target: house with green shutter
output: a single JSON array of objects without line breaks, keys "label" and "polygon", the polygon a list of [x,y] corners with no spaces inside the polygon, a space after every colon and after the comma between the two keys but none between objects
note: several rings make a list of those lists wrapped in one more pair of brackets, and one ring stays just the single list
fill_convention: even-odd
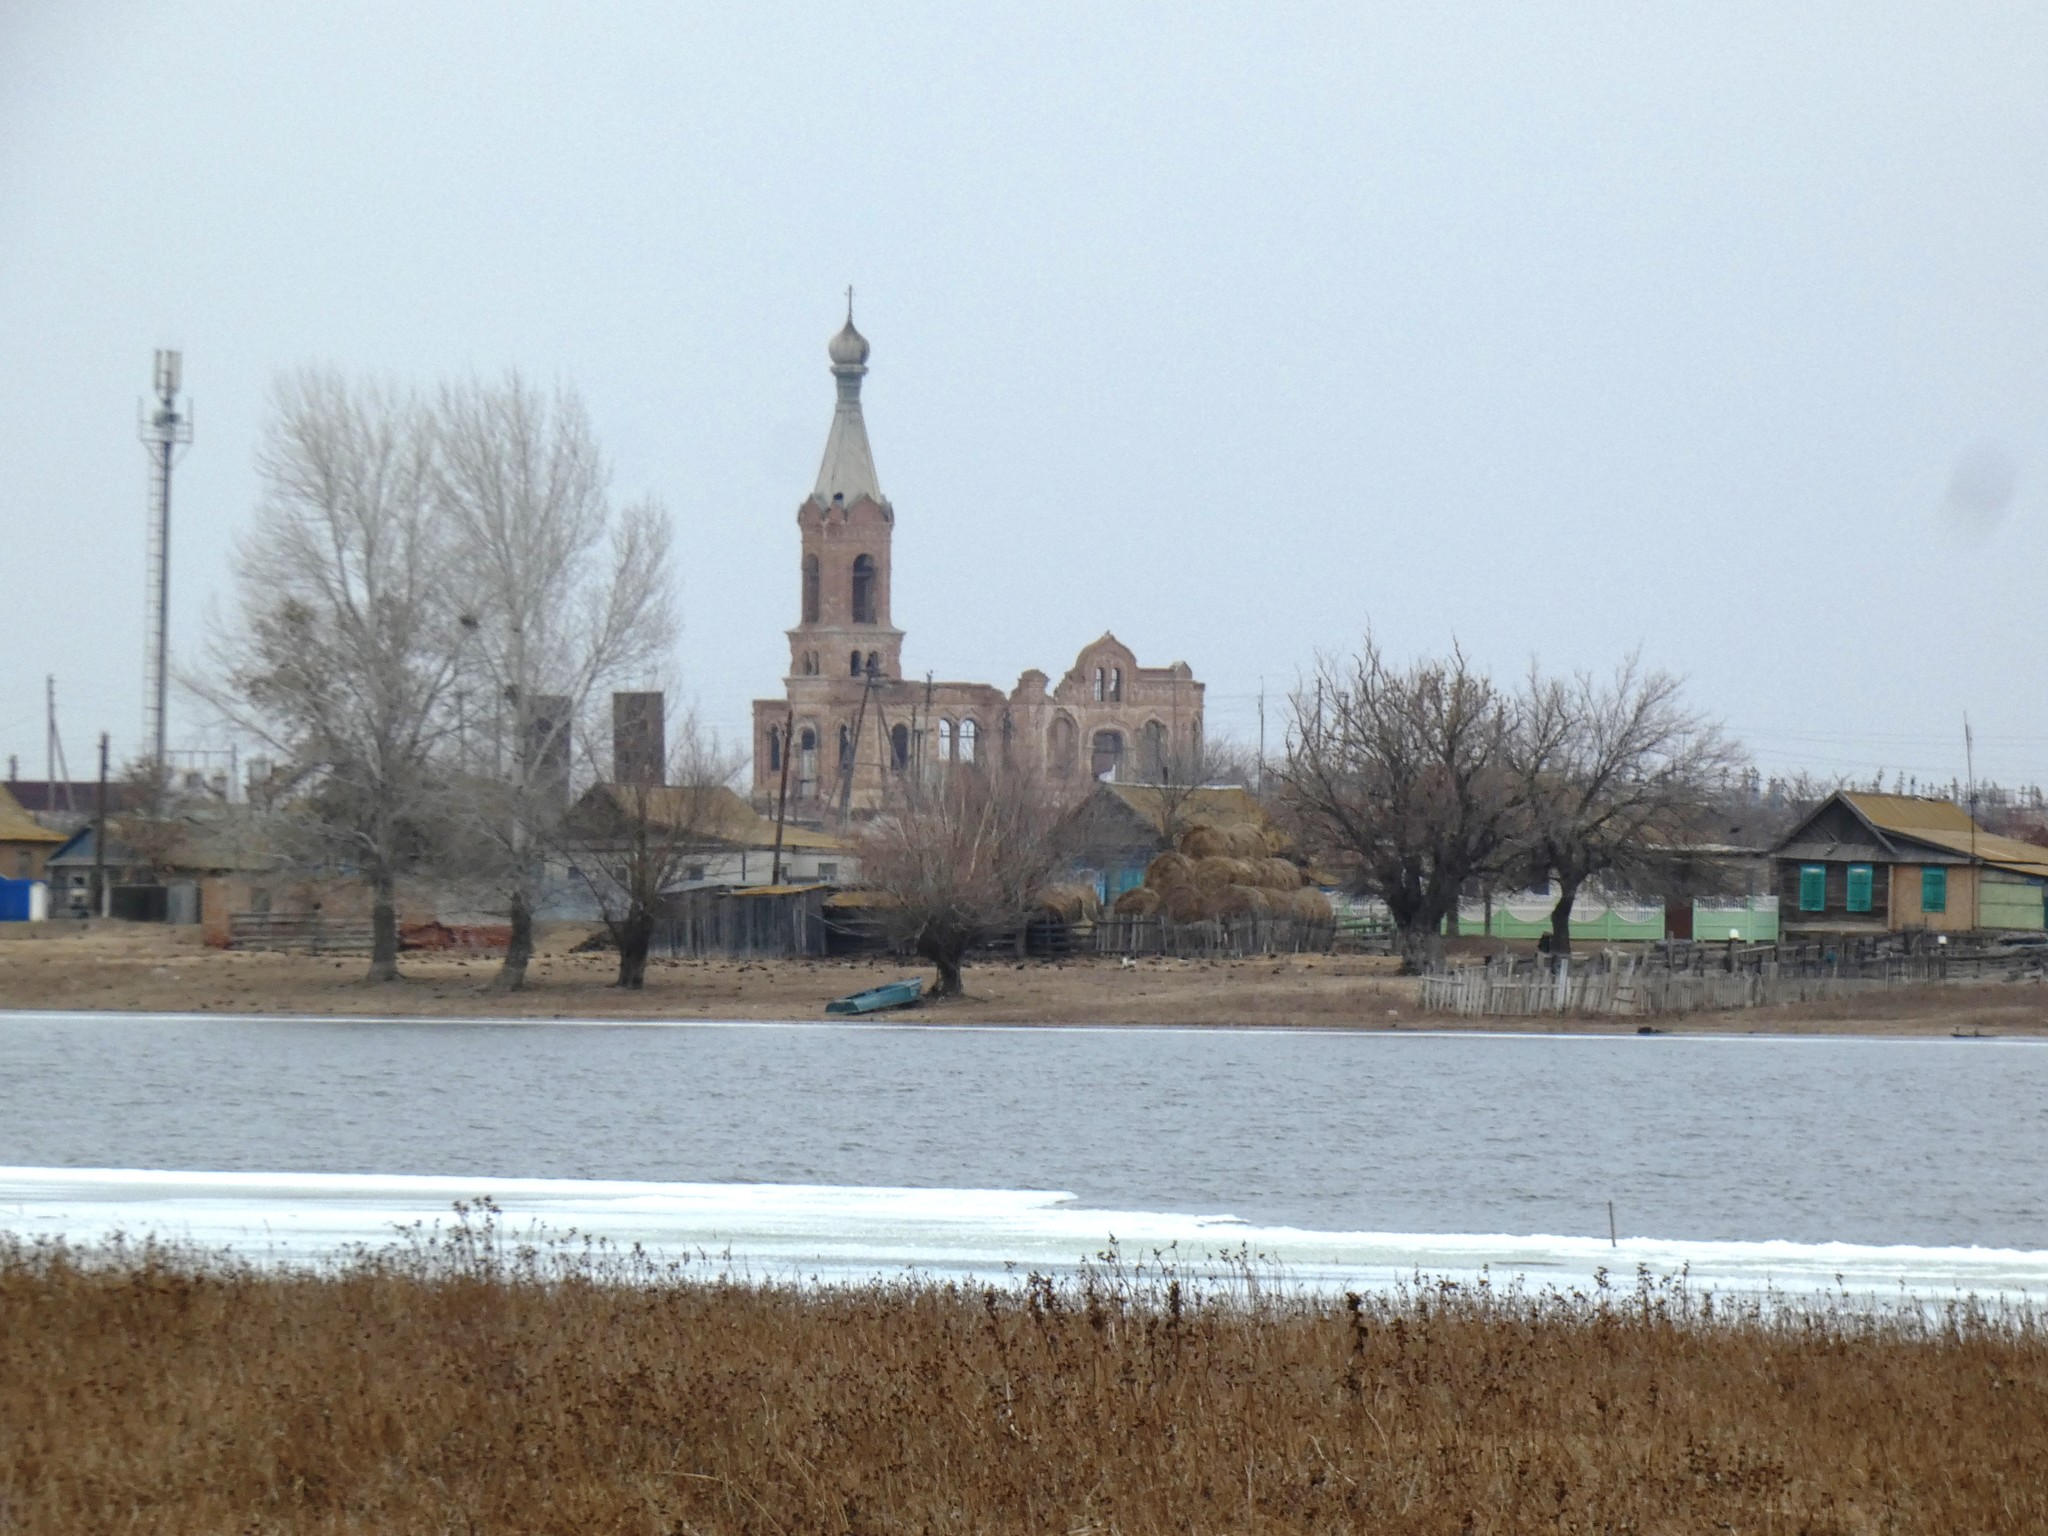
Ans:
[{"label": "house with green shutter", "polygon": [[1985,831],[1960,807],[1948,800],[1841,790],[1822,803],[1773,849],[1781,932],[1785,938],[1874,935],[1895,932],[2043,931],[2048,928],[2048,848]]}]

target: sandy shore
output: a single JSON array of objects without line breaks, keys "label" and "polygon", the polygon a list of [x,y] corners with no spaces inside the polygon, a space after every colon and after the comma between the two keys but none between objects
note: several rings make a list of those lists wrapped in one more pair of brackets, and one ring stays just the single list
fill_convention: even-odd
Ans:
[{"label": "sandy shore", "polygon": [[[873,961],[654,961],[643,992],[612,988],[613,956],[568,952],[586,929],[564,928],[545,933],[524,993],[489,992],[495,958],[408,953],[400,984],[366,985],[362,958],[215,951],[198,944],[196,933],[148,925],[98,924],[86,929],[55,925],[14,929],[0,946],[0,1009],[530,1018],[821,1019],[829,999],[919,971],[916,965]],[[1461,1020],[1420,1013],[1417,986],[1384,957],[1311,955],[1250,960],[1121,962],[1103,959],[974,963],[965,973],[970,996],[893,1016],[936,1023],[1157,1024],[1634,1032],[1638,1019]],[[1925,1035],[2048,1035],[2048,987],[1984,985],[1905,989],[1879,998],[1658,1019],[1670,1032]]]}]

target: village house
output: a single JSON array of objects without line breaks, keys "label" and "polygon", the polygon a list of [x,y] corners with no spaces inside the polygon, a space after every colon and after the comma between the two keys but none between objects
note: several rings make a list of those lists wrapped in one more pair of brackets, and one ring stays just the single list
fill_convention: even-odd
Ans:
[{"label": "village house", "polygon": [[22,881],[43,879],[47,858],[66,841],[64,835],[40,824],[4,789],[0,789],[0,878]]},{"label": "village house", "polygon": [[1985,831],[1960,807],[1945,799],[1839,790],[1803,819],[1773,850],[1782,931],[1786,937],[1871,935],[1916,930],[1950,933],[1993,931],[2041,932],[2048,926],[2048,848]]},{"label": "village house", "polygon": [[1008,693],[990,684],[911,679],[902,668],[903,633],[891,620],[893,509],[879,485],[859,395],[871,347],[849,319],[827,348],[838,396],[816,485],[799,508],[799,623],[788,631],[790,659],[783,696],[753,701],[753,804],[764,814],[822,826],[828,817],[869,815],[883,805],[897,776],[996,755],[1002,760],[1042,769],[1049,781],[1078,795],[1097,781],[1155,777],[1168,760],[1199,761],[1204,689],[1185,662],[1148,667],[1109,632],[1085,648],[1057,682],[1033,668]]}]

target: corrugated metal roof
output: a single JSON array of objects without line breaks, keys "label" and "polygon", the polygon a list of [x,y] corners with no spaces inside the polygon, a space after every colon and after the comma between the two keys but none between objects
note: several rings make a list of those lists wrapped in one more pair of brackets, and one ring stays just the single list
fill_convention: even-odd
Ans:
[{"label": "corrugated metal roof", "polygon": [[2048,880],[2048,849],[1981,829],[1963,808],[1947,800],[1842,790],[1841,797],[1881,830],[1917,840],[1990,865]]}]

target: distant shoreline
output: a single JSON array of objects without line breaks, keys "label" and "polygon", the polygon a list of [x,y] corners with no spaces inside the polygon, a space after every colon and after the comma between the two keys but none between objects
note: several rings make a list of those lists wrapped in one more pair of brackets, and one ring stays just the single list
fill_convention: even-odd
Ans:
[{"label": "distant shoreline", "polygon": [[[468,1024],[571,1021],[626,1024],[663,1022],[824,1023],[829,999],[926,970],[917,964],[886,960],[654,961],[640,993],[615,990],[611,954],[570,954],[565,934],[542,946],[520,994],[486,992],[497,957],[420,951],[403,956],[404,982],[373,987],[363,983],[364,957],[211,950],[189,930],[118,924],[0,942],[0,1011],[220,1015],[272,1018],[440,1019]],[[1998,983],[1902,988],[1895,992],[1779,1007],[1646,1017],[1463,1017],[1421,1011],[1418,984],[1386,957],[1306,954],[1227,960],[990,960],[968,964],[967,997],[869,1017],[889,1026],[1301,1028],[1380,1033],[1633,1035],[1647,1026],[1661,1035],[2048,1038],[2048,986]]]}]

